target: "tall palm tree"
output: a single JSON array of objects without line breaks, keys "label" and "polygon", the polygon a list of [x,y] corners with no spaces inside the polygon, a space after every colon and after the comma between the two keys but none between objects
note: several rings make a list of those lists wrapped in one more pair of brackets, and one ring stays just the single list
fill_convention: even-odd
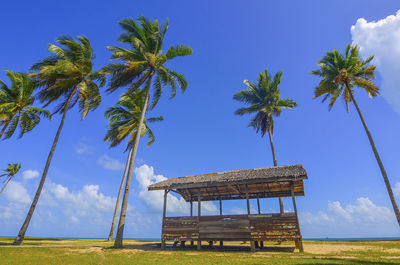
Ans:
[{"label": "tall palm tree", "polygon": [[[105,72],[111,74],[110,86],[107,91],[112,92],[119,88],[127,88],[126,94],[130,94],[137,89],[143,90],[145,99],[137,129],[141,132],[150,97],[150,90],[153,85],[153,91],[152,102],[150,106],[151,109],[155,107],[162,93],[164,87],[170,87],[172,99],[175,95],[178,87],[183,93],[187,87],[187,82],[183,75],[169,68],[164,65],[171,59],[192,54],[192,49],[184,45],[178,45],[170,46],[166,52],[162,51],[164,38],[168,27],[168,21],[160,26],[158,20],[152,21],[142,16],[136,22],[132,19],[125,19],[119,22],[124,31],[120,36],[119,41],[128,45],[130,48],[123,48],[111,46],[106,48],[112,51],[112,59],[122,61],[121,63],[113,63],[105,67]],[[125,188],[116,238],[114,246],[119,248],[123,246],[123,235],[130,188],[134,163],[139,142],[140,134],[136,134],[132,147],[132,158],[130,162]]]},{"label": "tall palm tree", "polygon": [[[281,71],[276,73],[273,79],[271,77],[266,68],[264,73],[260,72],[257,83],[251,83],[247,80],[244,80],[244,84],[247,86],[247,90],[243,90],[236,93],[233,98],[238,101],[250,106],[246,107],[240,108],[235,112],[236,115],[253,114],[257,114],[253,117],[248,126],[254,128],[258,134],[260,130],[262,138],[268,131],[274,166],[277,166],[276,156],[272,137],[274,132],[274,121],[273,117],[279,117],[283,108],[293,109],[298,104],[291,99],[281,99],[279,86],[280,84],[283,72]],[[279,198],[280,212],[284,213],[282,198]]]},{"label": "tall palm tree", "polygon": [[0,174],[0,178],[5,177],[5,180],[2,182],[5,183],[1,191],[0,190],[0,194],[3,192],[7,185],[10,181],[19,171],[21,167],[21,164],[17,163],[9,163],[7,168],[1,171],[5,172],[7,173]]},{"label": "tall palm tree", "polygon": [[[115,224],[121,196],[127,173],[132,153],[132,148],[130,148],[134,141],[137,131],[138,125],[145,100],[143,90],[137,90],[129,95],[122,95],[117,105],[108,109],[105,114],[105,118],[109,118],[109,129],[104,139],[106,141],[110,141],[110,147],[114,147],[118,145],[129,136],[127,150],[130,149],[122,180],[120,186],[115,207],[112,223],[108,239],[110,241],[112,240],[115,228]],[[154,143],[155,139],[154,135],[150,128],[147,126],[147,122],[153,122],[162,121],[164,117],[160,116],[161,117],[146,118],[141,133],[141,137],[147,135],[149,140],[147,146],[149,146]]]},{"label": "tall palm tree", "polygon": [[39,93],[39,100],[46,105],[61,99],[61,103],[57,107],[55,113],[62,113],[62,118],[55,137],[43,171],[40,183],[26,218],[14,242],[17,245],[21,244],[36,206],[42,190],[55,149],[66,118],[67,112],[70,109],[77,103],[82,114],[82,121],[90,111],[96,109],[101,101],[101,96],[98,89],[105,84],[105,79],[104,75],[94,71],[92,62],[94,55],[89,40],[83,36],[79,36],[76,41],[72,37],[62,36],[57,41],[60,45],[49,44],[48,50],[54,54],[35,64],[31,69],[38,72],[31,74],[37,78],[38,86],[43,89]]},{"label": "tall palm tree", "polygon": [[348,44],[344,54],[339,52],[336,49],[332,52],[327,52],[325,56],[318,62],[319,69],[311,71],[311,74],[318,76],[322,79],[319,84],[315,89],[314,94],[316,98],[323,96],[323,102],[330,98],[329,109],[331,109],[339,97],[343,98],[349,112],[349,105],[352,101],[356,109],[366,133],[378,164],[388,192],[397,220],[400,226],[400,214],[387,174],[377,150],[371,134],[354,96],[356,87],[363,88],[368,94],[372,98],[376,97],[379,93],[379,87],[370,80],[375,79],[375,65],[370,64],[374,56],[362,60],[359,55],[359,47]]},{"label": "tall palm tree", "polygon": [[34,79],[22,73],[15,73],[6,69],[6,73],[11,82],[11,86],[9,87],[2,81],[0,79],[0,127],[2,127],[0,131],[0,140],[4,135],[4,139],[10,138],[19,126],[20,130],[19,137],[21,137],[27,132],[31,131],[40,121],[42,116],[51,120],[51,115],[49,111],[39,108],[33,106],[35,99],[33,95],[36,83]]}]

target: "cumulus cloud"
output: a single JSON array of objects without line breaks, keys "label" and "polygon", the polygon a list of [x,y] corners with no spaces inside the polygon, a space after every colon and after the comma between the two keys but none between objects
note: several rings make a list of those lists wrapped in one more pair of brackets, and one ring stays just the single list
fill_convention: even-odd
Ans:
[{"label": "cumulus cloud", "polygon": [[84,185],[82,189],[76,192],[72,192],[66,187],[60,184],[56,184],[50,181],[49,182],[46,187],[46,189],[50,194],[54,196],[55,200],[59,202],[63,206],[64,210],[67,214],[73,213],[71,221],[77,222],[77,216],[86,216],[94,214],[96,216],[102,213],[106,212],[110,212],[114,209],[115,203],[115,198],[110,197],[105,195],[99,191],[100,187],[97,185]]},{"label": "cumulus cloud", "polygon": [[79,142],[75,148],[76,155],[77,154],[81,155],[86,154],[93,154],[95,149],[94,146],[87,144],[88,143]]},{"label": "cumulus cloud", "polygon": [[[154,211],[161,212],[163,208],[164,191],[148,191],[147,188],[149,185],[160,181],[166,180],[167,178],[161,175],[154,174],[154,168],[145,164],[135,169],[135,173],[136,179],[139,184],[139,196],[145,203],[149,207]],[[182,197],[179,197],[174,194],[169,193],[167,199],[167,212],[170,214],[175,214],[188,215],[190,210],[190,204],[185,201]],[[211,202],[203,202],[201,209],[204,214],[213,214],[217,213],[217,209],[215,205]]]},{"label": "cumulus cloud", "polygon": [[37,178],[39,176],[39,172],[35,170],[26,170],[22,172],[22,178],[25,180],[29,180],[35,178]]},{"label": "cumulus cloud", "polygon": [[91,144],[90,143],[92,140],[90,138],[82,137],[79,142],[76,144],[75,149],[75,153],[79,155],[88,154],[94,154],[95,150],[95,147]]},{"label": "cumulus cloud", "polygon": [[400,182],[397,182],[395,185],[394,189],[393,190],[393,191],[395,195],[395,196],[400,197]]},{"label": "cumulus cloud", "polygon": [[12,217],[12,212],[10,207],[8,207],[0,206],[0,219],[8,219]]},{"label": "cumulus cloud", "polygon": [[382,82],[381,91],[382,95],[385,99],[392,107],[396,112],[400,113],[400,89],[399,85],[400,81],[400,26],[400,9],[395,15],[391,15],[378,21],[371,21],[369,22],[363,18],[359,18],[355,24],[351,28],[352,39],[354,44],[358,44],[360,47],[360,54],[364,57],[375,55],[374,63],[382,78]]},{"label": "cumulus cloud", "polygon": [[372,202],[369,198],[365,197],[361,197],[357,199],[355,204],[349,204],[344,206],[338,201],[328,202],[328,208],[326,213],[321,211],[316,215],[306,215],[311,218],[304,218],[304,222],[312,224],[313,223],[324,223],[328,222],[343,223],[349,224],[350,223],[356,224],[367,223],[376,223],[374,224],[383,223],[389,223],[393,221],[394,216],[393,211],[386,207],[382,206],[378,206]]},{"label": "cumulus cloud", "polygon": [[7,200],[12,203],[30,204],[31,200],[31,199],[26,189],[21,183],[14,181],[10,181],[4,191],[4,195]]},{"label": "cumulus cloud", "polygon": [[238,207],[234,206],[236,207],[232,207],[230,210],[231,215],[232,214],[239,215],[243,214],[247,214],[247,209]]},{"label": "cumulus cloud", "polygon": [[325,233],[337,236],[349,237],[354,236],[362,237],[362,236],[393,235],[399,230],[395,218],[393,211],[387,207],[383,206],[379,206],[366,197],[359,197],[354,204],[349,204],[344,206],[338,201],[328,202],[327,211],[319,211],[315,214],[308,212],[300,212],[300,222],[305,228],[307,233]]},{"label": "cumulus cloud", "polygon": [[124,164],[119,161],[119,160],[112,158],[107,155],[102,155],[97,161],[98,164],[104,168],[110,170],[121,170],[124,168]]},{"label": "cumulus cloud", "polygon": [[[77,189],[72,189],[65,185],[53,182],[49,178],[44,186],[37,208],[33,216],[31,226],[40,234],[32,234],[36,236],[82,236],[101,237],[106,235],[109,231],[113,211],[115,206],[116,198],[105,194],[101,189],[99,185],[85,185]],[[36,187],[29,186],[28,182],[19,182],[11,181],[0,198],[0,234],[9,234],[17,233],[20,226],[25,217],[31,201],[29,194],[33,195]],[[159,227],[159,218],[154,219],[152,216],[144,215],[136,209],[135,205],[128,204],[126,224],[126,235],[131,236],[142,237],[146,236],[146,231],[152,231],[155,226]],[[150,236],[156,236],[154,232]]]}]

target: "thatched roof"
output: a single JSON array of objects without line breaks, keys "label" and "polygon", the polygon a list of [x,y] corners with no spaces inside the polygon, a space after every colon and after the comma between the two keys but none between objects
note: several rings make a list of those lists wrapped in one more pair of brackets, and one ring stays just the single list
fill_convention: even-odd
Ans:
[{"label": "thatched roof", "polygon": [[[225,196],[236,196],[243,195],[243,190],[244,184],[248,190],[251,184],[252,189],[247,192],[252,194],[259,193],[263,193],[263,197],[273,197],[265,194],[269,192],[271,194],[271,187],[276,190],[272,191],[278,196],[282,192],[284,187],[287,195],[289,182],[294,182],[297,184],[296,195],[304,195],[304,190],[302,180],[307,178],[307,173],[301,164],[296,165],[283,166],[264,168],[241,170],[190,176],[185,177],[173,178],[150,185],[147,190],[174,190],[181,194],[187,200],[197,195],[197,192],[201,192],[203,197],[208,197],[209,201],[221,195]],[[223,189],[223,187],[231,187],[233,186],[238,187],[234,189],[228,188]],[[278,183],[280,187],[272,187]]]}]

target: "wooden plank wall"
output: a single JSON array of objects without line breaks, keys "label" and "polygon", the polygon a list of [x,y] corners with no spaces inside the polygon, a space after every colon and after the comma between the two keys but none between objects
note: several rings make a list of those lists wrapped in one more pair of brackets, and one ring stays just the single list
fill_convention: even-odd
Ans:
[{"label": "wooden plank wall", "polygon": [[295,213],[285,213],[283,214],[240,215],[201,216],[199,217],[166,217],[164,221],[162,237],[166,240],[188,241],[193,240],[216,241],[295,241],[301,239]]},{"label": "wooden plank wall", "polygon": [[173,240],[177,239],[180,241],[197,240],[199,235],[198,225],[198,221],[197,217],[165,217],[164,221],[162,238],[166,240]]},{"label": "wooden plank wall", "polygon": [[251,228],[251,236],[252,240],[257,241],[293,241],[297,240],[301,238],[299,229],[297,223],[296,215],[293,213],[285,213],[283,214],[272,214],[250,215],[249,217]]},{"label": "wooden plank wall", "polygon": [[250,228],[250,222],[247,215],[223,215],[219,216],[200,216],[199,233],[200,239],[207,241],[219,241],[217,240],[226,241],[231,241],[242,240],[246,239],[249,240],[251,235]]}]

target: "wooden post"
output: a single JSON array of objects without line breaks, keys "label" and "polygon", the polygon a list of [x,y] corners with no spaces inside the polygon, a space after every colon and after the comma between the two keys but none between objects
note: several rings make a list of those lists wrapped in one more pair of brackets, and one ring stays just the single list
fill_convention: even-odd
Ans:
[{"label": "wooden post", "polygon": [[[191,196],[190,201],[190,216],[193,217],[193,201]],[[194,241],[192,239],[190,245],[193,246],[194,245]]]},{"label": "wooden post", "polygon": [[201,246],[200,233],[200,224],[201,208],[201,192],[199,187],[198,198],[198,228],[199,232],[197,244],[197,250],[201,250]]},{"label": "wooden post", "polygon": [[164,199],[163,212],[162,227],[162,231],[161,248],[163,250],[165,250],[166,246],[166,242],[164,234],[164,224],[165,222],[166,212],[167,198],[168,190],[165,190],[164,193]]},{"label": "wooden post", "polygon": [[256,248],[255,250],[255,241],[251,240],[250,243],[251,252],[255,252]]},{"label": "wooden post", "polygon": [[250,214],[250,206],[248,192],[248,187],[246,184],[246,194],[247,206],[247,210],[249,216]]},{"label": "wooden post", "polygon": [[[246,184],[246,193],[247,209],[248,215],[250,215],[250,207],[249,198],[248,191],[248,187]],[[256,247],[256,245],[254,244],[256,244],[254,240],[250,240],[250,247],[252,252],[254,252]]]},{"label": "wooden post", "polygon": [[[261,214],[260,205],[259,195],[257,193],[257,202],[258,210],[258,214]],[[260,241],[260,245],[259,246],[261,250],[263,247],[263,241]]]},{"label": "wooden post", "polygon": [[[220,214],[222,217],[222,202],[221,197],[219,201],[220,201]],[[221,239],[220,244],[220,246],[223,246],[223,242]]]},{"label": "wooden post", "polygon": [[302,238],[300,228],[298,216],[296,203],[295,199],[294,190],[294,185],[292,181],[291,184],[291,193],[293,205],[296,217],[297,224],[300,238],[297,242],[296,247],[298,247],[298,248],[300,252],[304,252],[302,241]]}]

